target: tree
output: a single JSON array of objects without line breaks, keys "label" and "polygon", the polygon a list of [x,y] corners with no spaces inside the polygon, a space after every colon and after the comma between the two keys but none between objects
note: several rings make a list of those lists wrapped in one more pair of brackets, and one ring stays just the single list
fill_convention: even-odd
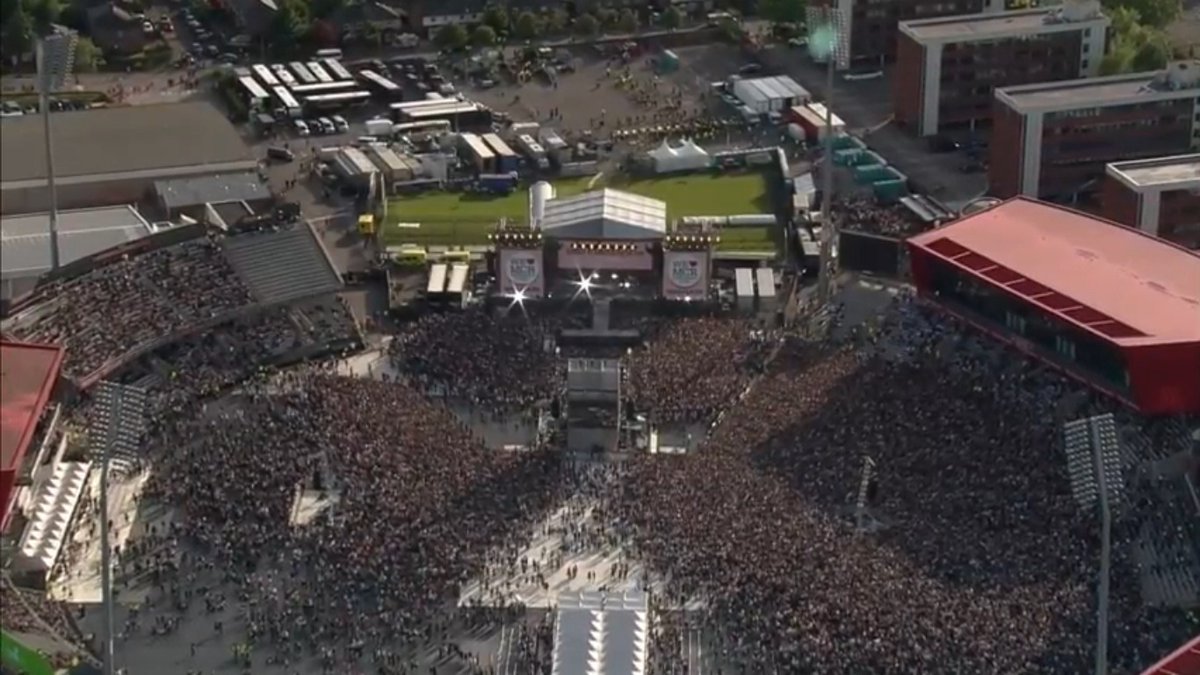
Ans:
[{"label": "tree", "polygon": [[621,32],[627,34],[636,32],[638,28],[638,21],[637,14],[631,9],[628,8],[621,11],[618,20],[618,27]]},{"label": "tree", "polygon": [[478,47],[488,47],[495,44],[497,37],[496,32],[491,26],[482,24],[476,26],[471,36],[471,43]]},{"label": "tree", "polygon": [[312,0],[311,11],[313,17],[322,19],[327,18],[348,5],[347,0]]},{"label": "tree", "polygon": [[1172,55],[1168,40],[1161,34],[1148,35],[1146,40],[1137,48],[1129,62],[1131,72],[1140,72],[1160,70],[1166,67]]},{"label": "tree", "polygon": [[1131,59],[1129,54],[1125,51],[1120,49],[1114,49],[1107,54],[1102,59],[1099,66],[1099,72],[1101,76],[1105,76],[1119,74],[1127,70],[1127,65]]},{"label": "tree", "polygon": [[28,14],[22,9],[18,9],[5,19],[3,27],[3,51],[6,56],[19,58],[31,51],[33,47],[33,39],[34,35],[32,22]]},{"label": "tree", "polygon": [[576,19],[575,29],[578,34],[583,37],[594,37],[599,33],[600,27],[598,20],[593,16],[589,14],[584,14]]},{"label": "tree", "polygon": [[1142,25],[1160,29],[1165,27],[1181,15],[1182,11],[1182,0],[1105,0],[1104,4],[1109,11],[1124,9],[1132,10],[1138,16]]},{"label": "tree", "polygon": [[662,13],[661,20],[663,27],[673,30],[681,26],[683,19],[682,12],[677,8],[672,6]]},{"label": "tree", "polygon": [[537,16],[531,12],[525,11],[518,16],[514,28],[515,34],[519,39],[526,40],[532,40],[537,38],[541,29],[540,22]]},{"label": "tree", "polygon": [[101,51],[90,38],[80,36],[76,43],[74,58],[74,71],[82,73],[91,73],[97,70],[102,60],[102,56]]},{"label": "tree", "polygon": [[33,25],[33,29],[37,35],[48,35],[52,24],[58,21],[62,10],[61,5],[58,0],[38,0],[28,3],[27,10]]},{"label": "tree", "polygon": [[489,5],[485,10],[483,18],[483,24],[494,30],[493,40],[496,34],[507,33],[510,27],[510,15],[503,6]]},{"label": "tree", "polygon": [[286,0],[279,4],[279,8],[272,20],[269,30],[272,47],[283,53],[293,52],[298,46],[301,38],[305,35],[309,25],[309,18],[307,5],[301,0]]},{"label": "tree", "polygon": [[565,30],[569,18],[565,9],[560,8],[556,8],[546,13],[545,30],[549,33],[559,33]]},{"label": "tree", "polygon": [[761,0],[759,12],[762,17],[775,24],[794,23],[801,23],[805,22],[806,6],[805,0]]},{"label": "tree", "polygon": [[461,25],[455,24],[449,24],[444,26],[435,34],[434,39],[435,44],[441,49],[450,50],[455,50],[460,49],[466,45],[468,41],[468,36],[465,29]]},{"label": "tree", "polygon": [[611,29],[616,28],[619,16],[619,13],[614,9],[604,7],[597,10],[595,15],[601,26],[605,29]]}]

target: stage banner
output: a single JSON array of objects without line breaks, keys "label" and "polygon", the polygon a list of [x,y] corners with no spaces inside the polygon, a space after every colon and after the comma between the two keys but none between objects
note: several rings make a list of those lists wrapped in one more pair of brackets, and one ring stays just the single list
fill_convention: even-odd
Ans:
[{"label": "stage banner", "polygon": [[707,296],[710,262],[708,253],[703,251],[669,251],[664,251],[663,284],[663,297],[674,300],[703,300]]},{"label": "stage banner", "polygon": [[500,249],[498,256],[499,269],[497,275],[501,293],[511,295],[520,292],[525,298],[534,299],[543,297],[546,287],[543,269],[543,253],[541,249]]}]

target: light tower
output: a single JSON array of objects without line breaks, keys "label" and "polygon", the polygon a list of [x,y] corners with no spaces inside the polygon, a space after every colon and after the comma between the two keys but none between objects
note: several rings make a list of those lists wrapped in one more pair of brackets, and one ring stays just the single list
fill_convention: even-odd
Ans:
[{"label": "light tower", "polygon": [[60,253],[58,237],[58,212],[50,109],[49,102],[51,94],[60,89],[73,69],[75,52],[78,39],[76,32],[56,27],[48,34],[38,39],[35,46],[39,96],[39,108],[43,122],[49,210],[49,230],[51,253],[51,269],[56,271],[60,265]]}]

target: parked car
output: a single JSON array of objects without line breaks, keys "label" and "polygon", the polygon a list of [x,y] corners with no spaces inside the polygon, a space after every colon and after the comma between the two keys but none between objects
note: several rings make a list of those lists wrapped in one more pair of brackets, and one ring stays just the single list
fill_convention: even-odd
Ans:
[{"label": "parked car", "polygon": [[322,117],[317,120],[322,127],[323,133],[332,135],[338,132],[337,127],[331,119],[327,117]]},{"label": "parked car", "polygon": [[305,120],[301,119],[296,119],[294,122],[294,126],[297,134],[302,137],[311,135],[311,131],[309,126]]},{"label": "parked car", "polygon": [[267,158],[285,162],[291,162],[295,160],[295,156],[293,152],[286,148],[275,146],[267,147]]},{"label": "parked car", "polygon": [[329,118],[334,125],[338,133],[344,133],[349,131],[349,125],[347,120],[340,115],[334,115]]}]

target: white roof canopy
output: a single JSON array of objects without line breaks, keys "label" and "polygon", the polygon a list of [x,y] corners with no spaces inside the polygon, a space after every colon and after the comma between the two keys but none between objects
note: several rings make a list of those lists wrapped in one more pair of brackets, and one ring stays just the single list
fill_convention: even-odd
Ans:
[{"label": "white roof canopy", "polygon": [[551,199],[545,205],[542,227],[547,236],[570,239],[658,239],[666,234],[666,205],[662,201],[612,189],[604,189],[572,197]]}]

